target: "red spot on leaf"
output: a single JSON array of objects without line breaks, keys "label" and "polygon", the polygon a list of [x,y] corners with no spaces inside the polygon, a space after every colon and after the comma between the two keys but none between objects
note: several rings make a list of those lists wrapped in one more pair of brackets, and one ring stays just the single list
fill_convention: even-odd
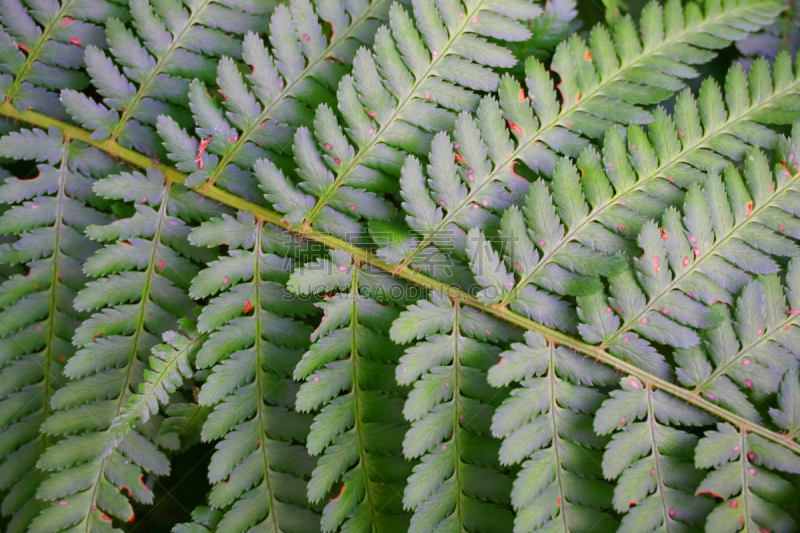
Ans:
[{"label": "red spot on leaf", "polygon": [[248,300],[246,301],[245,302],[243,308],[244,313],[246,313],[250,312],[253,308],[253,302],[249,300]]},{"label": "red spot on leaf", "polygon": [[522,128],[516,124],[510,121],[508,121],[508,125],[511,130],[516,133],[520,136],[524,135]]},{"label": "red spot on leaf", "polygon": [[76,37],[69,37],[69,43],[76,46],[80,47],[82,46],[82,42],[80,38]]}]

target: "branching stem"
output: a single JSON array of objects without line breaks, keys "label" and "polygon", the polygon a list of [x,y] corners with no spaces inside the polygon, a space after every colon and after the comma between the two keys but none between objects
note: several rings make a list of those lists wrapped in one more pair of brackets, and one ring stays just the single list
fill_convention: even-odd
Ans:
[{"label": "branching stem", "polygon": [[[426,289],[440,292],[453,300],[480,310],[512,324],[539,333],[548,341],[562,345],[637,378],[648,387],[662,390],[726,421],[738,427],[741,431],[754,433],[800,454],[800,446],[792,437],[778,433],[748,420],[703,398],[697,393],[660,378],[610,354],[606,351],[535,322],[504,307],[496,305],[486,305],[464,291],[415,271],[409,267],[400,269],[381,260],[374,254],[347,242],[302,224],[296,227],[289,227],[279,213],[249,202],[219,188],[205,185],[194,189],[200,194],[238,210],[245,211],[267,222],[284,228],[304,238],[318,242],[329,248],[342,250],[360,263],[366,263]],[[156,168],[162,171],[166,179],[174,183],[183,184],[186,178],[185,174],[169,166],[157,163],[146,156],[110,140],[94,141],[90,138],[91,132],[30,110],[20,114],[8,101],[0,104],[0,115],[44,129],[56,127],[66,136],[74,140],[82,141],[130,164],[142,168]]]}]

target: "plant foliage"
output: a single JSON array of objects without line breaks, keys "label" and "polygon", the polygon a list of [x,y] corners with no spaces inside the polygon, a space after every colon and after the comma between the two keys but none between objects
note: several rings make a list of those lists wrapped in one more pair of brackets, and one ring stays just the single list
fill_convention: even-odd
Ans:
[{"label": "plant foliage", "polygon": [[[0,8],[0,195],[0,528],[12,533],[106,533],[142,529],[180,533],[534,533],[798,532],[797,490],[800,456],[800,78],[793,60],[793,11],[777,0],[605,1],[602,14],[568,0],[4,0]],[[151,511],[172,495],[185,515]],[[181,485],[198,468],[207,480],[186,491]]]}]

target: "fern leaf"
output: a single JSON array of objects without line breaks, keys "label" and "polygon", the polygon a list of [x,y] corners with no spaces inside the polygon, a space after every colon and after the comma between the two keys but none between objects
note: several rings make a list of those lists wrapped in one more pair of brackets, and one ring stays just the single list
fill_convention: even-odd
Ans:
[{"label": "fern leaf", "polygon": [[210,507],[223,512],[217,527],[220,531],[247,531],[253,528],[276,532],[313,531],[319,528],[318,510],[307,502],[305,483],[315,465],[300,444],[306,440],[311,418],[293,410],[297,386],[290,377],[308,343],[312,329],[289,315],[303,316],[316,311],[312,304],[294,296],[283,286],[295,265],[290,256],[293,240],[288,234],[245,213],[239,213],[237,218],[227,216],[210,220],[194,230],[189,238],[194,245],[213,246],[228,245],[229,255],[211,263],[193,280],[190,294],[194,298],[212,298],[199,315],[198,330],[208,336],[196,358],[197,367],[212,370],[198,393],[198,404],[212,409],[202,429],[202,440],[207,441],[220,439],[210,461],[208,477],[213,486],[209,496]]},{"label": "fern leaf", "polygon": [[[513,206],[502,214],[499,240],[505,252],[504,262],[516,276],[513,287],[501,292],[494,288],[492,299],[483,298],[483,302],[505,306],[546,325],[570,331],[572,318],[564,314],[564,305],[546,291],[561,295],[589,294],[601,288],[596,275],[610,276],[619,272],[626,262],[611,255],[621,251],[636,254],[632,239],[649,219],[659,219],[670,205],[681,204],[685,188],[705,180],[705,173],[725,169],[729,159],[742,159],[749,144],[770,148],[775,145],[777,135],[760,124],[791,120],[799,86],[794,80],[787,56],[783,55],[775,64],[775,86],[770,79],[766,62],[758,60],[751,70],[748,81],[738,66],[729,72],[726,82],[730,113],[721,108],[722,96],[713,83],[705,83],[700,92],[700,116],[697,103],[686,90],[677,97],[675,124],[662,110],[658,110],[646,136],[638,126],[629,126],[627,134],[627,154],[622,136],[615,128],[606,135],[603,151],[604,169],[597,153],[591,148],[583,151],[577,162],[577,170],[565,159],[559,160],[549,183],[540,180],[532,184],[521,213]],[[752,99],[743,95],[749,85]],[[773,114],[773,105],[782,111]],[[725,120],[713,119],[725,115]]]},{"label": "fern leaf", "polygon": [[695,464],[698,468],[713,469],[701,483],[697,489],[698,494],[709,494],[720,500],[709,514],[706,524],[706,531],[710,533],[745,530],[787,533],[795,530],[796,524],[784,509],[789,508],[796,500],[796,493],[792,484],[780,476],[779,471],[794,474],[800,473],[800,458],[791,452],[756,435],[739,431],[728,423],[717,425],[717,431],[709,431],[698,443],[695,456]]},{"label": "fern leaf", "polygon": [[394,342],[405,343],[417,338],[425,340],[407,349],[396,371],[397,382],[403,385],[415,385],[404,406],[404,415],[412,424],[403,441],[404,454],[409,458],[421,458],[405,488],[404,506],[414,511],[408,532],[415,533],[435,530],[497,532],[510,531],[513,517],[510,511],[511,481],[498,462],[499,442],[491,437],[491,417],[505,395],[487,385],[486,371],[498,361],[500,350],[486,341],[507,340],[516,335],[503,324],[470,308],[454,304],[436,292],[431,300],[412,305],[392,324],[391,335]]},{"label": "fern leaf", "polygon": [[560,153],[575,157],[588,145],[587,137],[600,137],[615,124],[644,124],[652,122],[652,116],[640,106],[657,103],[683,87],[682,79],[696,76],[696,70],[689,65],[707,62],[714,57],[713,48],[724,46],[769,22],[780,9],[777,4],[756,2],[729,3],[721,6],[717,3],[708,3],[703,14],[696,4],[690,4],[684,9],[677,0],[669,0],[663,9],[653,1],[643,10],[641,20],[641,41],[631,19],[624,18],[615,26],[613,39],[602,25],[594,28],[588,46],[575,35],[556,50],[552,67],[562,79],[558,86],[561,102],[543,65],[532,57],[525,64],[527,92],[513,77],[505,76],[498,87],[499,103],[487,96],[477,111],[477,133],[471,120],[459,120],[454,136],[460,164],[458,170],[466,187],[452,202],[442,206],[442,215],[432,227],[419,230],[406,220],[415,234],[397,268],[406,268],[442,234],[453,235],[452,228],[460,226],[466,220],[486,220],[494,215],[490,211],[506,209],[513,199],[513,192],[526,189],[527,185],[513,170],[519,160],[530,169],[549,175],[553,173]]},{"label": "fern leaf", "polygon": [[663,378],[670,373],[661,356],[641,337],[678,348],[691,348],[701,341],[695,329],[713,328],[720,323],[722,317],[709,306],[716,301],[733,303],[733,295],[738,294],[752,278],[752,274],[770,274],[778,271],[778,264],[767,254],[790,257],[798,253],[797,245],[790,238],[796,222],[791,204],[786,201],[792,196],[798,176],[777,165],[773,178],[765,156],[754,148],[744,160],[744,177],[732,166],[726,168],[724,180],[715,174],[709,175],[703,187],[694,184],[687,193],[682,217],[674,207],[667,210],[662,221],[663,231],[653,222],[646,223],[637,243],[644,252],[634,263],[633,270],[626,270],[609,280],[611,296],[608,300],[598,294],[579,298],[579,312],[584,323],[578,327],[586,341],[596,343],[624,359],[629,359]]},{"label": "fern leaf", "polygon": [[514,533],[541,531],[571,533],[583,533],[598,528],[604,531],[616,530],[617,524],[607,512],[612,502],[612,486],[601,480],[600,453],[606,442],[591,431],[591,418],[604,398],[604,394],[590,387],[614,383],[616,374],[609,368],[594,365],[570,350],[547,343],[539,334],[529,331],[525,335],[525,344],[513,344],[511,350],[502,353],[500,362],[489,370],[488,382],[495,387],[504,387],[513,382],[521,383],[495,412],[492,422],[493,436],[504,439],[500,451],[500,461],[504,464],[522,463],[522,468],[514,481],[512,504],[516,511]]},{"label": "fern leaf", "polygon": [[[737,299],[733,316],[729,316],[725,307],[718,303],[718,312],[726,318],[716,327],[705,331],[702,345],[675,353],[679,381],[709,399],[761,425],[761,416],[743,391],[757,391],[770,394],[778,392],[785,374],[796,367],[796,354],[800,352],[800,346],[793,337],[800,323],[797,308],[800,304],[796,290],[800,281],[800,260],[792,258],[786,271],[786,283],[790,287],[785,296],[777,275],[762,276],[746,285]],[[790,300],[787,308],[786,296]]]},{"label": "fern leaf", "polygon": [[693,467],[691,459],[697,440],[696,436],[671,426],[703,426],[715,421],[710,415],[667,394],[644,384],[632,377],[623,377],[620,389],[613,391],[598,411],[593,424],[597,435],[613,434],[603,456],[602,467],[606,479],[617,480],[613,501],[614,510],[624,514],[619,533],[648,533],[652,531],[679,531],[702,525],[711,507],[710,502],[694,495],[703,475]]},{"label": "fern leaf", "polygon": [[85,2],[78,0],[66,0],[62,2],[37,2],[33,4],[34,9],[28,9],[21,0],[6,0],[0,6],[0,96],[20,110],[33,109],[54,117],[63,118],[67,117],[55,91],[65,88],[82,89],[86,87],[88,79],[80,70],[83,65],[83,47],[90,45],[103,47],[105,43],[101,28],[96,25],[111,16],[123,17],[126,12],[121,6],[104,0]]},{"label": "fern leaf", "polygon": [[322,289],[327,293],[339,287],[335,294],[326,295],[324,302],[317,304],[324,312],[322,320],[312,336],[314,343],[294,369],[295,380],[305,380],[297,394],[296,406],[301,412],[320,409],[311,427],[306,447],[312,455],[322,455],[308,485],[309,500],[317,501],[330,494],[331,498],[323,511],[321,526],[323,531],[403,531],[408,529],[408,516],[402,512],[402,491],[405,480],[411,472],[411,465],[403,459],[400,443],[407,428],[402,415],[403,396],[394,381],[385,377],[392,376],[402,351],[388,339],[387,332],[399,313],[395,307],[379,305],[373,298],[375,293],[387,293],[389,289],[383,286],[393,281],[386,274],[353,264],[347,254],[338,250],[331,253],[331,258],[312,263],[294,273],[289,285],[298,294],[314,294],[318,292],[313,280],[317,273],[341,272],[341,280]]},{"label": "fern leaf", "polygon": [[509,5],[482,1],[464,5],[456,0],[436,4],[431,0],[416,0],[411,4],[418,29],[414,27],[411,17],[398,3],[391,7],[388,26],[378,29],[373,53],[362,47],[355,56],[353,75],[344,77],[337,92],[338,108],[347,125],[342,127],[331,109],[323,104],[317,110],[312,134],[308,128],[298,128],[294,138],[293,152],[306,202],[292,210],[285,200],[294,184],[273,173],[261,181],[268,198],[290,220],[300,220],[336,235],[358,235],[362,228],[350,218],[389,219],[394,213],[393,207],[375,193],[395,190],[393,177],[397,175],[406,153],[423,155],[429,149],[430,131],[453,129],[455,112],[475,109],[479,97],[472,91],[494,91],[500,79],[489,67],[512,67],[517,61],[507,49],[490,42],[485,37],[520,42],[531,35],[520,20],[537,16],[542,10],[526,0]]},{"label": "fern leaf", "polygon": [[[261,38],[252,33],[246,34],[243,44],[243,59],[252,69],[251,73],[243,76],[229,57],[222,58],[217,68],[217,82],[224,100],[220,106],[207,94],[205,86],[197,81],[193,84],[190,96],[198,137],[209,141],[205,157],[176,158],[180,168],[190,173],[187,182],[190,186],[219,183],[224,187],[229,180],[247,180],[256,159],[268,157],[272,160],[290,154],[292,135],[297,127],[313,121],[313,108],[334,98],[334,93],[342,77],[349,72],[357,47],[372,45],[378,24],[386,18],[389,6],[388,0],[355,3],[335,1],[321,3],[315,8],[309,0],[295,0],[286,5],[278,5],[271,19],[270,26],[269,50]],[[333,34],[327,39],[324,28],[329,24]]]},{"label": "fern leaf", "polygon": [[85,531],[107,531],[111,517],[129,521],[134,515],[128,498],[118,492],[125,486],[131,498],[143,503],[152,503],[152,493],[140,480],[143,471],[163,476],[169,472],[169,460],[159,448],[177,449],[179,445],[176,434],[159,434],[161,417],[156,415],[123,436],[113,424],[114,420],[125,413],[125,406],[143,378],[146,357],[158,341],[158,334],[177,326],[177,317],[191,316],[191,303],[184,291],[188,288],[190,276],[197,271],[190,259],[208,260],[208,254],[185,245],[189,229],[182,219],[190,219],[204,208],[210,211],[218,209],[215,204],[166,181],[161,171],[149,169],[146,176],[138,172],[125,173],[100,180],[95,184],[95,191],[106,198],[136,202],[134,216],[102,226],[92,224],[85,232],[93,240],[117,242],[105,246],[83,264],[86,274],[103,278],[90,282],[75,298],[74,307],[80,311],[99,310],[76,330],[72,343],[80,348],[65,366],[64,373],[71,380],[54,395],[50,403],[54,411],[43,424],[42,431],[49,436],[69,436],[47,450],[37,465],[50,476],[37,492],[38,497],[52,503],[32,522],[31,531],[45,533],[76,526]]},{"label": "fern leaf", "polygon": [[64,364],[74,353],[70,340],[83,314],[75,315],[71,305],[75,295],[87,282],[79,266],[97,248],[81,233],[88,224],[106,222],[105,216],[86,205],[95,176],[107,170],[113,163],[97,150],[64,138],[54,127],[47,132],[23,130],[0,139],[0,155],[36,158],[33,146],[28,153],[17,149],[36,137],[48,139],[46,143],[37,144],[41,156],[48,158],[48,163],[38,165],[39,174],[33,179],[8,178],[0,187],[0,202],[11,207],[0,216],[0,234],[18,236],[11,242],[0,245],[0,262],[6,265],[24,265],[25,273],[11,276],[0,285],[0,378],[3,383],[0,404],[0,459],[0,489],[9,491],[2,504],[2,514],[11,517],[6,526],[8,532],[23,532],[44,505],[32,496],[47,478],[47,473],[36,471],[35,465],[40,456],[55,443],[55,439],[38,431],[51,412],[50,402],[61,383]]},{"label": "fern leaf", "polygon": [[112,423],[108,430],[111,447],[115,447],[138,422],[146,423],[152,415],[158,413],[159,405],[169,404],[169,394],[173,392],[188,378],[193,375],[190,363],[190,355],[198,350],[202,337],[190,339],[178,333],[169,331],[162,336],[164,343],[153,347],[149,367],[142,372],[144,380],[139,386],[139,393],[132,395]]},{"label": "fern leaf", "polygon": [[61,97],[66,109],[76,121],[94,132],[91,139],[101,141],[109,138],[152,157],[161,154],[160,144],[154,130],[157,116],[163,115],[182,117],[188,126],[189,120],[184,108],[188,105],[189,79],[198,78],[210,80],[208,73],[213,71],[216,62],[214,57],[225,55],[240,59],[242,52],[240,41],[231,38],[230,33],[239,35],[265,27],[272,7],[271,3],[249,4],[227,0],[202,0],[184,5],[166,0],[132,0],[130,6],[133,30],[118,19],[109,19],[105,29],[112,58],[96,46],[87,46],[85,57],[87,72],[104,101],[99,104],[83,93],[72,90],[62,91]]}]

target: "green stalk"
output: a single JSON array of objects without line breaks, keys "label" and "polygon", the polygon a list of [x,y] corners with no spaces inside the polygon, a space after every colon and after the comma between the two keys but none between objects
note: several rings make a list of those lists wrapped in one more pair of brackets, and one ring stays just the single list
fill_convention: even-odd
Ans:
[{"label": "green stalk", "polygon": [[[755,433],[800,454],[800,446],[792,437],[767,429],[721,407],[703,398],[699,394],[657,377],[599,348],[537,323],[500,305],[486,305],[464,291],[415,271],[409,267],[400,269],[381,260],[374,254],[337,238],[301,224],[290,228],[281,214],[247,201],[211,185],[204,185],[193,189],[200,194],[236,209],[250,213],[266,222],[283,227],[300,236],[323,244],[329,248],[342,250],[360,263],[366,263],[424,288],[437,291],[453,300],[480,310],[517,326],[540,333],[547,341],[562,345],[610,366],[621,372],[635,377],[649,387],[662,390],[726,421],[739,427],[742,431]],[[32,111],[21,113],[7,101],[0,105],[0,115],[41,128],[58,127],[66,137],[84,142],[128,163],[141,168],[156,168],[162,171],[166,179],[174,183],[183,184],[186,178],[185,174],[171,167],[155,162],[146,156],[124,147],[109,139],[97,142],[91,139],[89,131]]]}]

